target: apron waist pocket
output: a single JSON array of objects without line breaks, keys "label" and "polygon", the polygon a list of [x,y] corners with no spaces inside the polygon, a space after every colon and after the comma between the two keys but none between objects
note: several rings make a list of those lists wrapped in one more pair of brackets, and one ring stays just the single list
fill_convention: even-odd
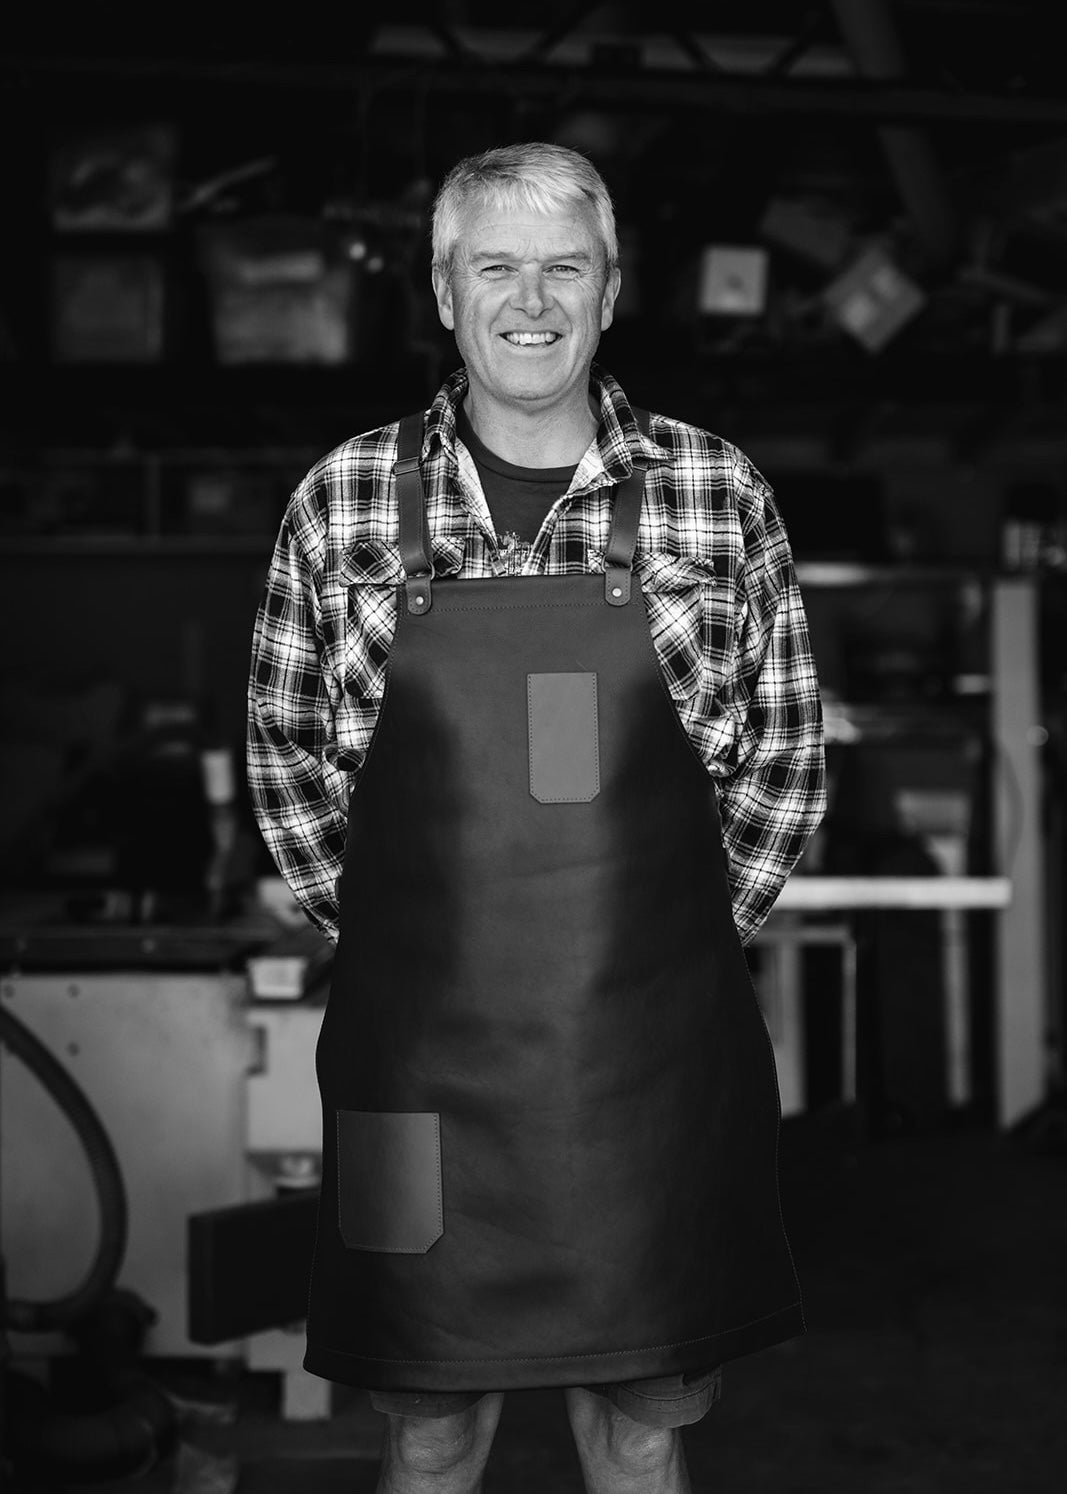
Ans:
[{"label": "apron waist pocket", "polygon": [[443,1233],[442,1180],[439,1117],[438,1113],[336,1111],[339,1229],[346,1248],[389,1253],[425,1254]]}]

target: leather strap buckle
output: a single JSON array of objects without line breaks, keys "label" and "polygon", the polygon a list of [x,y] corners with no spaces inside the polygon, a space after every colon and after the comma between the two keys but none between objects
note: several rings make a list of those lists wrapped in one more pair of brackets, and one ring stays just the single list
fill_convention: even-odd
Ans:
[{"label": "leather strap buckle", "polygon": [[610,605],[623,606],[629,602],[631,592],[632,572],[630,568],[614,567],[608,567],[605,572],[605,599]]},{"label": "leather strap buckle", "polygon": [[405,578],[404,585],[408,612],[416,615],[428,613],[432,606],[432,577],[429,573]]}]

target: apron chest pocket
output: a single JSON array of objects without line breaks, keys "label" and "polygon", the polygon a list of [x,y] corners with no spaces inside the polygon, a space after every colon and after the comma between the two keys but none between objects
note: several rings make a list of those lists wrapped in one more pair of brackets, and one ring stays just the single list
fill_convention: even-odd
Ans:
[{"label": "apron chest pocket", "polygon": [[339,1229],[346,1248],[389,1253],[425,1253],[443,1233],[440,1120],[437,1113],[336,1111]]},{"label": "apron chest pocket", "polygon": [[572,673],[531,673],[527,677],[529,771],[530,792],[541,804],[590,802],[599,793],[600,779],[597,697],[597,677],[595,673],[576,672]]}]

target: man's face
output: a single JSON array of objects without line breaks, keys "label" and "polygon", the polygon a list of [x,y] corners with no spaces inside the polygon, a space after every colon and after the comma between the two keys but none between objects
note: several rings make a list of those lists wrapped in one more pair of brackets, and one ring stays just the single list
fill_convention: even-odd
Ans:
[{"label": "man's face", "polygon": [[532,411],[564,407],[571,399],[587,401],[589,368],[603,330],[610,325],[619,282],[618,270],[608,273],[591,206],[583,204],[552,215],[471,206],[463,220],[448,278],[434,271],[434,286],[442,323],[453,331],[477,400],[479,390],[493,401]]}]

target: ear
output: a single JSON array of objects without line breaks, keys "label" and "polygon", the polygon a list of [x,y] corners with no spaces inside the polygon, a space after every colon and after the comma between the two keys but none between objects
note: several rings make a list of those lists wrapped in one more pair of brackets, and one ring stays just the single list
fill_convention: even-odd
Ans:
[{"label": "ear", "polygon": [[437,304],[439,317],[444,327],[450,330],[454,329],[454,320],[452,291],[449,277],[436,267],[432,271],[432,283]]},{"label": "ear", "polygon": [[602,300],[600,330],[605,330],[612,324],[614,312],[614,306],[621,284],[621,272],[617,266],[608,273]]}]

